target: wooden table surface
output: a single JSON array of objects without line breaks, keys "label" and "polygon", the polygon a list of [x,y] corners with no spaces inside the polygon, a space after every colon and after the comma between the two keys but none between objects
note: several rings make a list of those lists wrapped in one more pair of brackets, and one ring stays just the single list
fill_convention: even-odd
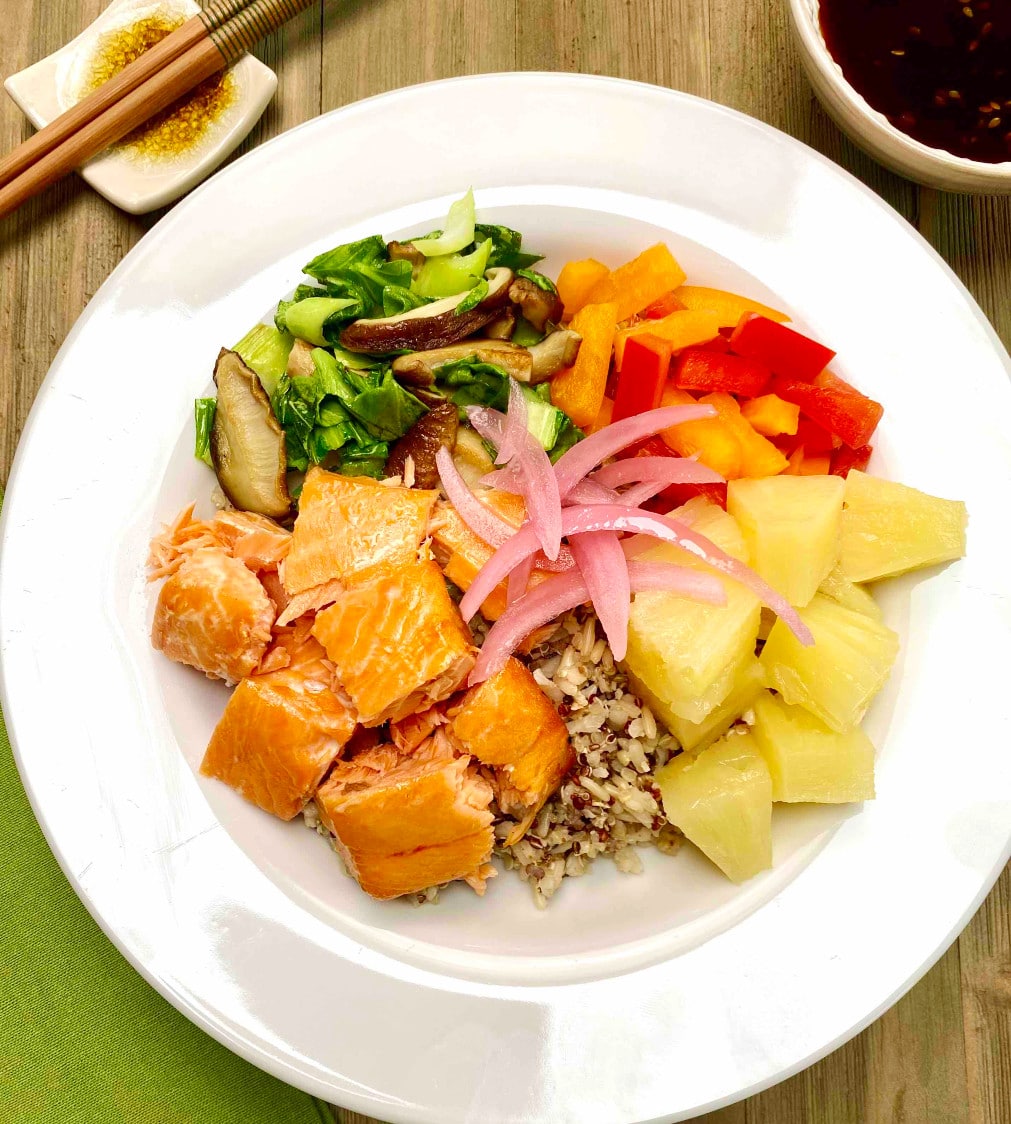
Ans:
[{"label": "wooden table surface", "polygon": [[[1011,345],[1011,199],[960,197],[920,188],[884,170],[844,139],[815,100],[790,42],[785,0],[406,0],[331,0],[322,11],[319,2],[260,49],[261,58],[279,71],[280,92],[246,145],[258,143],[324,111],[403,85],[479,71],[536,70],[580,71],[638,79],[701,95],[744,111],[805,141],[860,177],[917,227],[947,260],[972,292],[1006,344]],[[866,1031],[815,1066],[763,1094],[704,1118],[708,1124],[963,1124],[1011,1123],[1011,877],[1007,871],[955,945],[911,992]],[[96,289],[159,215],[136,218],[120,213],[74,178],[34,201],[0,228],[0,482],[4,482],[33,397],[57,349]],[[0,42],[0,71],[11,74],[62,45],[100,12],[105,0],[7,0]],[[14,105],[3,98],[0,108],[0,152],[29,134]],[[335,1107],[334,1118],[346,1124],[369,1124],[365,1117]]]}]

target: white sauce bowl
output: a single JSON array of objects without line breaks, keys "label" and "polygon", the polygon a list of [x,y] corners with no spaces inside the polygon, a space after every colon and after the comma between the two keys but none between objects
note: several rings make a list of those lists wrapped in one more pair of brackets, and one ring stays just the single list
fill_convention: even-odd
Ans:
[{"label": "white sauce bowl", "polygon": [[956,192],[1011,194],[1011,161],[988,163],[957,156],[919,142],[898,129],[880,112],[872,107],[844,77],[841,68],[829,52],[818,23],[819,0],[790,0],[790,9],[795,37],[805,69],[817,95],[836,123],[861,147],[880,162],[912,180],[930,186]]}]

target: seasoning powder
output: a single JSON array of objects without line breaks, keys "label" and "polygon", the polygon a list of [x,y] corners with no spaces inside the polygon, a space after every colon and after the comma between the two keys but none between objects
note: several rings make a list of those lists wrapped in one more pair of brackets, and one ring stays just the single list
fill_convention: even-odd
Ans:
[{"label": "seasoning powder", "polygon": [[[129,150],[133,154],[153,160],[170,160],[193,149],[204,139],[212,125],[233,104],[236,92],[234,78],[230,72],[224,71],[205,79],[188,94],[157,114],[126,136],[116,147]],[[154,13],[130,25],[115,29],[100,36],[88,70],[81,96],[85,96],[113,77],[141,55],[183,24],[184,18]]]}]

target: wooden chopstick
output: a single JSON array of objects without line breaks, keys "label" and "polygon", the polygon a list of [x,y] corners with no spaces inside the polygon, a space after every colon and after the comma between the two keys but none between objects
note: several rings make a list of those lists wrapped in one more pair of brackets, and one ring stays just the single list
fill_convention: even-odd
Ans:
[{"label": "wooden chopstick", "polygon": [[214,0],[207,8],[160,41],[112,78],[51,122],[0,160],[0,188],[30,168],[32,164],[63,143],[71,136],[192,47],[246,6],[249,0]]},{"label": "wooden chopstick", "polygon": [[[45,189],[179,99],[210,76],[237,61],[254,44],[315,1],[311,0],[215,0],[214,4],[174,32],[90,96],[9,154],[0,165],[0,219],[15,210],[26,200]],[[86,109],[81,108],[101,94],[106,95]],[[16,169],[7,179],[2,178],[8,167]],[[129,73],[148,60],[139,72]]]}]

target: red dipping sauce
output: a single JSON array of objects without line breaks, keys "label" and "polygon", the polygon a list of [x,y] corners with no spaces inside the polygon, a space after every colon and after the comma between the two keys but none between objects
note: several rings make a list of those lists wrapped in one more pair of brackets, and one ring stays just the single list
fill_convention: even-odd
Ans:
[{"label": "red dipping sauce", "polygon": [[990,163],[1011,161],[1011,0],[820,0],[820,22],[826,45],[849,83],[896,127],[916,140],[959,156]]}]

